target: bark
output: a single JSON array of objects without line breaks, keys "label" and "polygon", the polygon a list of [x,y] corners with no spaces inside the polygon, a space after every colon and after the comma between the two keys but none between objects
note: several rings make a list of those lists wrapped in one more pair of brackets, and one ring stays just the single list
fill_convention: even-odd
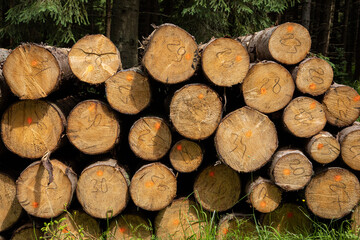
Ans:
[{"label": "bark", "polygon": [[330,38],[331,29],[333,12],[334,12],[334,0],[323,0],[321,5],[320,6],[322,10],[321,11],[321,20],[319,29],[318,34],[318,51],[324,55],[325,57],[326,55],[327,57]]},{"label": "bark", "polygon": [[302,5],[302,17],[301,22],[303,26],[309,30],[310,29],[310,25],[311,9],[311,0],[305,0]]},{"label": "bark", "polygon": [[360,80],[360,42],[359,44],[360,38],[360,29],[359,31],[360,25],[360,1],[356,1],[356,9],[357,15],[356,13],[357,19],[356,26],[356,30],[355,49],[355,71],[354,75],[353,80]]},{"label": "bark", "polygon": [[111,28],[111,13],[112,7],[111,0],[106,0],[106,37],[109,38],[110,38]]}]

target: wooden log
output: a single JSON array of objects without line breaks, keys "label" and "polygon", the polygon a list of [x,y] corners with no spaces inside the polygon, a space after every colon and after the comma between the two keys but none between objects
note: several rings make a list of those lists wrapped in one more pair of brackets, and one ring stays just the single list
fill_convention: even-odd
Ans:
[{"label": "wooden log", "polygon": [[109,228],[110,230],[107,236],[107,239],[114,240],[120,239],[124,240],[139,239],[149,240],[152,239],[152,229],[149,225],[149,222],[139,215],[131,214],[125,214],[117,217],[113,219],[111,223]]},{"label": "wooden log", "polygon": [[0,201],[1,205],[0,210],[0,233],[8,229],[18,221],[20,217],[22,212],[22,208],[19,203],[16,197],[16,188],[15,181],[10,177],[4,173],[0,173]]},{"label": "wooden log", "polygon": [[313,96],[317,96],[322,94],[326,92],[330,87],[333,81],[333,71],[331,65],[326,61],[322,59],[315,57],[311,57],[313,58],[308,58],[304,60],[296,67],[291,72],[297,88],[300,92],[305,94],[309,94]]},{"label": "wooden log", "polygon": [[156,237],[160,239],[198,239],[201,237],[201,233],[205,232],[206,223],[205,218],[201,212],[200,206],[191,200],[185,198],[181,198],[175,200],[168,206],[157,214],[154,224],[155,229]]},{"label": "wooden log", "polygon": [[261,60],[275,60],[281,63],[289,65],[296,64],[303,60],[310,51],[311,43],[311,38],[307,29],[301,25],[296,23],[289,22],[263,30],[252,35],[243,37],[239,39],[249,52],[249,54],[254,56],[252,60],[258,59]]},{"label": "wooden log", "polygon": [[242,83],[249,69],[249,56],[246,50],[241,43],[233,39],[227,38],[219,38],[212,40],[208,43],[204,47],[201,57],[201,64],[205,75],[210,81],[216,85],[230,87],[237,84]]},{"label": "wooden log", "polygon": [[333,167],[327,169],[324,171],[315,175],[306,188],[305,195],[307,205],[314,214],[325,219],[335,219],[340,218],[348,214],[356,206],[360,199],[360,186],[358,178],[351,172],[345,169],[337,167]]},{"label": "wooden log", "polygon": [[57,219],[58,223],[53,226],[52,232],[55,233],[53,236],[46,236],[53,239],[100,239],[102,232],[98,221],[84,212],[76,210],[72,210],[72,211],[61,214]]},{"label": "wooden log", "polygon": [[41,161],[37,161],[29,165],[20,175],[16,182],[17,197],[20,204],[28,214],[38,217],[45,218],[51,218],[60,215],[69,205],[72,199],[73,193],[75,191],[77,178],[75,173],[71,169],[61,162],[57,160],[51,160],[53,180],[50,184],[49,181],[49,172],[46,170]]},{"label": "wooden log", "polygon": [[151,94],[148,78],[138,69],[127,69],[129,70],[124,70],[117,73],[113,76],[108,79],[105,83],[105,87],[106,97],[111,107],[121,113],[128,114],[136,114],[140,112],[150,104]]},{"label": "wooden log", "polygon": [[294,191],[302,189],[309,183],[313,174],[313,169],[312,164],[309,160],[301,151],[292,149],[285,150],[280,150],[275,153],[272,159],[272,163],[270,169],[270,175],[275,184],[287,191]]},{"label": "wooden log", "polygon": [[323,105],[314,99],[307,97],[298,97],[293,99],[284,110],[283,115],[283,122],[286,128],[294,135],[298,137],[307,138],[311,137],[316,134],[320,132],[325,126],[327,121]]},{"label": "wooden log", "polygon": [[112,159],[105,161],[99,161],[89,166],[82,171],[77,184],[76,195],[85,212],[94,217],[104,219],[113,217],[117,215],[125,209],[129,198],[128,189],[130,182],[129,176],[123,168],[118,165],[116,160]]},{"label": "wooden log", "polygon": [[324,106],[326,116],[328,123],[335,126],[342,127],[348,126],[356,121],[360,114],[360,96],[354,88],[348,86],[336,84],[333,84],[327,92],[326,92],[322,102]]},{"label": "wooden log", "polygon": [[68,117],[68,124],[66,133],[69,140],[73,145],[83,153],[92,155],[104,153],[110,151],[118,141],[120,133],[120,125],[116,118],[115,114],[109,106],[101,101],[92,99],[83,101],[76,105],[70,113]]},{"label": "wooden log", "polygon": [[9,100],[10,96],[11,98],[11,93],[10,89],[5,80],[3,73],[3,64],[8,56],[11,52],[11,50],[2,48],[0,48],[0,109],[7,107]]},{"label": "wooden log", "polygon": [[66,122],[64,114],[53,104],[40,100],[26,100],[17,102],[7,108],[2,116],[1,125],[1,136],[5,146],[14,153],[22,157],[34,159],[42,157],[46,152],[55,150],[59,145]]},{"label": "wooden log", "polygon": [[147,38],[145,45],[145,53],[142,60],[142,64],[154,79],[163,83],[170,84],[180,83],[190,78],[195,72],[199,60],[198,47],[193,36],[192,36],[184,30],[177,26],[167,23],[157,27],[151,35]]},{"label": "wooden log", "polygon": [[247,191],[248,201],[258,212],[266,213],[274,211],[279,205],[282,199],[281,195],[282,193],[279,187],[276,186],[273,181],[268,180],[261,177],[258,177],[257,179],[251,182],[248,186]]},{"label": "wooden log", "polygon": [[167,153],[171,146],[172,139],[170,129],[162,118],[156,117],[142,117],[133,124],[130,130],[128,138],[129,144],[131,149],[135,154],[137,156],[145,160],[149,161],[153,161],[157,160],[161,158]]},{"label": "wooden log", "polygon": [[135,173],[131,181],[130,188],[130,194],[133,201],[135,205],[143,209],[150,211],[157,211],[162,209],[169,205],[175,197],[177,190],[177,183],[176,178],[174,174],[171,169],[160,163],[152,163],[143,166]]},{"label": "wooden log", "polygon": [[271,120],[265,115],[255,110],[248,107],[242,107],[230,113],[222,119],[215,136],[215,145],[217,152],[221,159],[223,161],[233,169],[240,172],[250,172],[258,169],[268,162],[278,146],[278,139],[275,126]]},{"label": "wooden log", "polygon": [[304,208],[296,204],[292,203],[285,203],[274,211],[263,215],[262,225],[265,227],[269,226],[273,229],[280,233],[288,233],[288,232],[296,234],[302,234],[302,236],[306,236],[310,234],[312,230],[312,221],[309,217],[308,211]]},{"label": "wooden log", "polygon": [[33,43],[25,43],[14,49],[6,59],[3,66],[3,73],[6,81],[13,93],[21,99],[35,99],[44,98],[57,89],[62,81],[70,79],[73,75],[69,66],[67,58],[69,49],[63,48],[58,48],[50,46],[46,46]]},{"label": "wooden log", "polygon": [[255,223],[253,221],[250,217],[243,214],[235,213],[230,213],[232,214],[227,214],[220,219],[217,230],[216,238],[217,240],[228,239],[235,239],[240,237],[240,239],[245,239],[249,238],[250,239],[254,238],[258,235]]},{"label": "wooden log", "polygon": [[98,84],[106,81],[110,77],[114,75],[122,66],[119,52],[115,45],[108,38],[103,35],[99,34],[93,35],[88,35],[82,38],[75,43],[71,49],[68,56],[70,66],[72,71],[77,78],[82,81],[87,83],[94,84]]},{"label": "wooden log", "polygon": [[264,61],[252,65],[247,76],[246,76],[242,85],[242,90],[245,102],[249,106],[263,113],[271,113],[279,110],[283,108],[291,101],[295,88],[294,82],[288,70],[279,64],[274,62]]},{"label": "wooden log", "polygon": [[0,64],[3,64],[8,56],[9,56],[12,50],[10,49],[0,48]]},{"label": "wooden log", "polygon": [[190,139],[201,140],[210,136],[216,129],[221,119],[222,113],[222,103],[217,93],[206,85],[200,84],[189,84],[176,91],[170,103],[170,118],[176,130],[183,136]]},{"label": "wooden log", "polygon": [[187,173],[195,171],[200,165],[202,163],[203,159],[203,152],[201,148],[197,143],[184,139],[179,141],[171,148],[169,156],[170,160],[170,161],[174,169],[180,172]]},{"label": "wooden log", "polygon": [[26,224],[22,226],[14,231],[12,235],[10,240],[36,240],[41,239],[42,236],[43,238],[43,234],[41,230],[33,225],[34,224]]},{"label": "wooden log", "polygon": [[353,211],[351,215],[351,228],[354,234],[356,234],[358,237],[360,233],[360,211],[359,204],[357,204],[357,205]]},{"label": "wooden log", "polygon": [[340,144],[341,156],[344,162],[350,167],[355,170],[359,171],[360,169],[360,126],[359,124],[355,124],[351,126],[343,129],[343,130],[338,133],[337,138],[338,139]]},{"label": "wooden log", "polygon": [[340,145],[338,141],[331,133],[323,131],[321,131],[321,132],[313,136],[308,142],[306,146],[306,150],[310,157],[317,162],[323,164],[327,164],[334,161],[339,155],[340,153]]},{"label": "wooden log", "polygon": [[239,199],[241,189],[241,185],[240,178],[237,172],[232,169],[224,164],[217,164],[219,165],[209,166],[200,172],[195,180],[194,185],[194,191],[196,199],[200,204],[203,208],[209,211],[225,211],[231,208],[236,204]]}]

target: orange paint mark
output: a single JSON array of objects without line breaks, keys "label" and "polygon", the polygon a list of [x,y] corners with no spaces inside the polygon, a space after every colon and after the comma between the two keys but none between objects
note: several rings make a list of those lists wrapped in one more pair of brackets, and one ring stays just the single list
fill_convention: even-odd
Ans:
[{"label": "orange paint mark", "polygon": [[103,176],[103,171],[101,170],[99,170],[96,172],[97,176]]},{"label": "orange paint mark", "polygon": [[145,184],[146,187],[149,188],[154,186],[154,182],[152,181],[147,181]]},{"label": "orange paint mark", "polygon": [[289,176],[291,174],[291,170],[289,169],[285,169],[284,168],[283,173],[285,176]]},{"label": "orange paint mark", "polygon": [[174,219],[173,221],[173,225],[175,225],[175,226],[179,225],[180,222],[179,219]]},{"label": "orange paint mark", "polygon": [[68,233],[69,232],[67,228],[66,227],[61,231],[64,233]]},{"label": "orange paint mark", "polygon": [[222,228],[224,229],[222,231],[224,235],[225,235],[230,231],[226,228]]},{"label": "orange paint mark", "polygon": [[123,233],[127,230],[126,229],[125,227],[121,227],[120,229],[119,227],[119,230],[122,234]]},{"label": "orange paint mark", "polygon": [[210,171],[209,174],[210,177],[214,177],[215,175],[216,174],[212,171]]},{"label": "orange paint mark", "polygon": [[260,90],[262,96],[263,95],[267,93],[265,92],[267,92],[265,88],[261,88],[261,92]]},{"label": "orange paint mark", "polygon": [[316,84],[312,83],[309,85],[309,89],[314,90],[316,89]]},{"label": "orange paint mark", "polygon": [[292,32],[294,28],[292,25],[289,25],[287,28],[287,32]]},{"label": "orange paint mark", "polygon": [[203,99],[204,97],[204,96],[201,92],[198,96],[199,99]]},{"label": "orange paint mark", "polygon": [[288,212],[287,214],[287,218],[292,218],[294,215],[294,213],[292,212]]},{"label": "orange paint mark", "polygon": [[353,101],[358,102],[360,99],[360,95],[356,96],[353,98]]},{"label": "orange paint mark", "polygon": [[311,110],[316,108],[316,102],[312,102],[310,105],[310,108]]},{"label": "orange paint mark", "polygon": [[334,180],[338,182],[342,180],[342,176],[340,175],[335,175]]},{"label": "orange paint mark", "polygon": [[30,125],[32,122],[33,121],[31,117],[28,117],[27,120],[28,124]]},{"label": "orange paint mark", "polygon": [[93,65],[89,65],[86,70],[88,72],[90,72],[94,70],[94,66]]},{"label": "orange paint mark", "polygon": [[182,145],[180,144],[179,145],[178,144],[176,148],[178,151],[182,151]]},{"label": "orange paint mark", "polygon": [[266,208],[267,203],[265,201],[261,201],[260,203],[260,207],[264,208],[265,206]]},{"label": "orange paint mark", "polygon": [[37,60],[32,60],[30,64],[33,68],[34,67],[38,65],[38,64]]},{"label": "orange paint mark", "polygon": [[130,82],[131,81],[134,79],[134,76],[130,74],[127,74],[126,79],[126,80]]},{"label": "orange paint mark", "polygon": [[191,60],[191,58],[192,58],[190,53],[187,53],[185,56],[186,61],[187,60]]},{"label": "orange paint mark", "polygon": [[32,204],[33,208],[38,208],[39,207],[39,203],[37,202],[33,202]]},{"label": "orange paint mark", "polygon": [[239,55],[237,56],[236,57],[236,61],[238,62],[242,61],[242,57]]},{"label": "orange paint mark", "polygon": [[156,122],[155,125],[155,129],[158,130],[160,129],[161,125],[161,123],[160,122]]},{"label": "orange paint mark", "polygon": [[246,137],[250,138],[252,135],[252,131],[250,130],[248,131],[247,131],[245,135],[246,135]]},{"label": "orange paint mark", "polygon": [[322,149],[324,146],[324,144],[320,143],[319,143],[317,147],[318,150]]},{"label": "orange paint mark", "polygon": [[91,103],[91,104],[88,108],[88,109],[90,112],[94,110],[96,106],[96,104],[95,103]]}]

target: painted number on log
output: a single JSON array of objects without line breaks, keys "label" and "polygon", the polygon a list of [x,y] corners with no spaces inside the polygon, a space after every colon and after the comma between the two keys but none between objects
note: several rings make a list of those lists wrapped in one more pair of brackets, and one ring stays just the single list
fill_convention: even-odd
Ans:
[{"label": "painted number on log", "polygon": [[318,75],[324,75],[324,70],[321,68],[310,68],[309,71],[310,78],[311,82],[314,82],[318,84],[323,84],[324,82],[323,78]]},{"label": "painted number on log", "polygon": [[271,88],[273,93],[278,94],[280,93],[282,88],[280,84],[281,79],[278,77],[275,77],[271,78],[264,78],[263,81],[264,82],[262,86],[260,88],[260,92],[270,81],[270,84],[272,84]]},{"label": "painted number on log", "polygon": [[289,164],[290,167],[293,171],[293,175],[298,176],[302,175],[306,172],[305,171],[304,167],[298,167],[296,166],[300,165],[301,161],[299,159],[295,159],[292,163]]},{"label": "painted number on log", "polygon": [[221,66],[225,68],[229,68],[233,66],[234,65],[234,61],[230,59],[232,51],[230,48],[226,48],[221,51],[216,53],[216,55],[217,59],[221,62]]},{"label": "painted number on log", "polygon": [[345,191],[346,187],[347,186],[343,183],[336,183],[328,185],[330,190],[331,190],[333,196],[334,195],[336,198],[337,199],[333,201],[333,203],[337,203],[340,211],[342,209],[341,207],[342,203],[348,203],[350,199],[349,195],[347,191]]},{"label": "painted number on log", "polygon": [[172,61],[177,62],[181,62],[183,58],[186,53],[185,47],[184,46],[181,41],[177,40],[174,40],[173,43],[171,43],[167,44],[167,48],[172,55]]},{"label": "painted number on log", "polygon": [[297,53],[297,47],[301,46],[301,42],[296,38],[295,38],[294,34],[290,33],[283,35],[281,41],[280,39],[280,44],[286,47],[288,47],[287,52],[288,53],[294,54]]},{"label": "painted number on log", "polygon": [[100,179],[102,180],[92,179],[91,181],[93,185],[93,189],[92,192],[100,192],[104,193],[108,192],[108,187],[106,181],[106,179],[104,178]]}]

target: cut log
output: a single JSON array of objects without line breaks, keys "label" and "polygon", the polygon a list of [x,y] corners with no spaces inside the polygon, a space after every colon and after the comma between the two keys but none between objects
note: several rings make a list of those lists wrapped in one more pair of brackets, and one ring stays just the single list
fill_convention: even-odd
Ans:
[{"label": "cut log", "polygon": [[2,65],[5,61],[7,57],[8,57],[12,50],[10,49],[0,48],[0,65]]},{"label": "cut log", "polygon": [[345,169],[337,167],[332,167],[314,176],[307,187],[305,191],[306,203],[310,210],[317,216],[327,219],[335,219],[340,218],[348,214],[356,206],[360,199],[360,186],[358,178],[351,172]]},{"label": "cut log", "polygon": [[97,100],[85,100],[76,105],[74,109],[70,113],[68,117],[67,137],[72,144],[83,153],[92,155],[104,153],[110,151],[118,141],[120,130],[120,126],[112,109],[106,104]]},{"label": "cut log", "polygon": [[186,198],[181,198],[175,200],[168,206],[157,214],[154,224],[157,239],[201,239],[201,233],[205,233],[206,219],[201,210],[200,206],[194,202]]},{"label": "cut log", "polygon": [[236,204],[239,199],[241,189],[241,185],[240,178],[237,172],[232,169],[224,164],[220,164],[213,166],[209,166],[200,172],[195,180],[194,185],[194,191],[196,199],[200,204],[203,208],[209,211],[225,211],[231,208]]},{"label": "cut log", "polygon": [[272,163],[270,169],[270,175],[275,184],[287,191],[293,191],[303,189],[309,182],[313,174],[313,168],[312,164],[306,156],[302,152],[298,150],[289,149],[287,150],[280,150],[275,153],[272,159]]},{"label": "cut log", "polygon": [[110,230],[107,239],[111,240],[115,240],[119,239],[126,240],[138,239],[151,240],[152,238],[152,233],[150,225],[149,227],[149,222],[145,220],[145,219],[138,215],[132,214],[124,214],[126,215],[121,215],[114,219],[111,223],[109,228]]},{"label": "cut log", "polygon": [[42,239],[40,238],[44,236],[43,235],[42,231],[38,228],[33,226],[33,224],[26,224],[22,226],[14,231],[10,240],[35,240]]},{"label": "cut log", "polygon": [[56,217],[62,213],[70,204],[76,185],[77,178],[75,173],[71,169],[61,162],[57,160],[51,160],[53,179],[54,180],[49,182],[50,177],[48,172],[40,161],[37,161],[28,166],[20,175],[16,182],[17,197],[20,204],[28,214],[42,218],[49,218]]},{"label": "cut log", "polygon": [[360,169],[360,125],[358,124],[354,124],[354,125],[346,128],[339,132],[337,138],[339,140],[340,144],[341,156],[344,162],[350,167],[355,170],[359,171]]},{"label": "cut log", "polygon": [[[93,218],[84,212],[75,210],[70,212],[66,212],[59,216],[57,220],[59,224],[53,226],[54,229],[50,229],[55,233],[52,237],[55,239],[99,239],[102,233],[99,224],[96,219]],[[59,229],[63,229],[60,232]]]},{"label": "cut log", "polygon": [[302,236],[306,236],[310,234],[312,229],[312,221],[309,217],[308,211],[304,208],[296,204],[290,203],[285,203],[274,211],[270,213],[265,214],[263,217],[262,225],[265,227],[269,226],[275,230],[279,233],[288,233],[288,232],[296,234],[302,234]]},{"label": "cut log", "polygon": [[309,141],[306,146],[306,150],[312,159],[319,163],[323,164],[327,164],[334,161],[339,155],[340,153],[340,145],[339,143],[331,133],[323,131],[320,132],[320,133],[313,136]]},{"label": "cut log", "polygon": [[354,235],[355,233],[358,237],[360,233],[360,211],[359,204],[358,204],[353,211],[351,215],[351,220],[352,220],[351,224],[351,228],[354,233]]},{"label": "cut log", "polygon": [[198,48],[197,44],[192,36],[184,30],[179,27],[172,24],[163,24],[155,29],[153,33],[148,38],[146,45],[145,52],[142,62],[143,66],[147,69],[148,73],[156,80],[168,84],[173,84],[182,82],[190,78],[195,72],[199,59]]},{"label": "cut log", "polygon": [[6,82],[4,77],[2,67],[4,62],[8,56],[11,52],[11,50],[2,48],[0,48],[0,109],[2,109],[8,105],[8,101],[11,96],[11,92],[9,87]]},{"label": "cut log", "polygon": [[241,43],[233,39],[227,38],[217,38],[219,39],[212,40],[206,45],[202,53],[201,60],[202,68],[206,76],[210,81],[216,85],[230,87],[237,84],[242,83],[249,69],[249,56],[246,50]]},{"label": "cut log", "polygon": [[71,49],[68,56],[70,66],[72,71],[77,78],[82,81],[87,83],[94,84],[98,84],[106,81],[110,77],[114,75],[117,71],[122,68],[120,57],[120,53],[114,44],[108,38],[103,35],[99,34],[93,35],[88,35],[82,38],[75,43]]},{"label": "cut log", "polygon": [[77,184],[76,195],[85,212],[94,217],[105,219],[115,216],[125,209],[129,198],[128,189],[130,182],[129,177],[125,170],[118,165],[116,160],[112,159],[105,161],[100,161],[90,165],[82,171]]},{"label": "cut log", "polygon": [[270,180],[259,177],[255,181],[251,182],[247,189],[248,197],[248,202],[258,211],[264,213],[272,212],[278,207],[282,199],[281,196],[282,193],[279,187],[278,187]]},{"label": "cut log", "polygon": [[129,134],[128,139],[131,150],[135,153],[135,155],[145,160],[149,161],[153,161],[157,160],[161,158],[167,153],[171,146],[172,139],[170,129],[162,118],[156,117],[143,117],[136,121],[131,128]]},{"label": "cut log", "polygon": [[69,49],[47,46],[31,43],[27,43],[19,46],[10,53],[3,66],[3,73],[7,83],[13,93],[21,99],[37,99],[46,97],[52,92],[57,89],[62,81],[70,79],[73,76],[67,60]]},{"label": "cut log", "polygon": [[10,106],[3,114],[1,124],[1,134],[3,142],[8,149],[21,157],[34,159],[42,157],[46,152],[55,150],[59,145],[66,122],[63,113],[53,104],[40,100],[33,101],[29,100],[17,102]]},{"label": "cut log", "polygon": [[218,154],[225,163],[235,170],[241,172],[250,172],[258,169],[268,162],[278,146],[278,139],[275,126],[271,120],[265,115],[255,110],[248,107],[243,107],[232,112],[222,119],[215,136],[215,146]]},{"label": "cut log", "polygon": [[301,92],[305,94],[309,94],[313,96],[317,96],[322,94],[326,92],[330,87],[333,81],[333,71],[331,66],[328,62],[324,60],[319,58],[314,57],[312,58],[308,58],[301,62],[298,66],[293,69],[292,74],[293,78],[295,81],[297,89]]},{"label": "cut log", "polygon": [[248,49],[250,56],[255,54],[255,58],[262,60],[275,60],[284,64],[290,65],[298,63],[304,59],[309,52],[311,45],[311,38],[307,29],[301,25],[296,23],[288,22],[283,24],[263,30],[252,35],[240,38],[240,42]]},{"label": "cut log", "polygon": [[336,84],[333,84],[330,88],[325,94],[323,101],[323,103],[327,120],[330,124],[335,126],[342,127],[348,126],[356,121],[360,114],[360,96],[354,88],[348,86]]},{"label": "cut log", "polygon": [[271,113],[279,110],[283,108],[291,101],[295,88],[294,82],[289,71],[282,66],[274,62],[264,61],[253,65],[246,76],[242,85],[242,91],[246,105],[264,113]]},{"label": "cut log", "polygon": [[131,181],[130,190],[130,194],[133,201],[135,205],[143,209],[150,211],[157,211],[162,209],[169,205],[175,197],[177,190],[177,183],[176,178],[173,172],[168,168],[164,165],[160,163],[152,163],[146,165],[142,167],[136,172]]},{"label": "cut log", "polygon": [[16,197],[16,188],[15,181],[10,177],[3,173],[0,173],[0,202],[1,206],[0,211],[0,233],[14,225],[18,221],[20,217],[22,212],[22,208],[18,201]]},{"label": "cut log", "polygon": [[251,217],[241,214],[236,213],[232,213],[226,215],[220,219],[216,236],[216,240],[229,239],[238,239],[240,236],[240,239],[247,239],[247,238],[251,239],[256,238],[257,234],[258,235],[257,231],[256,226]]},{"label": "cut log", "polygon": [[203,153],[201,148],[197,143],[185,139],[178,141],[172,148],[169,156],[171,164],[174,168],[175,169],[180,172],[187,173],[194,171],[199,167],[203,159]]},{"label": "cut log", "polygon": [[137,69],[130,69],[128,70],[120,71],[113,76],[106,80],[105,85],[106,97],[111,107],[120,112],[126,114],[136,114],[142,111],[149,104],[151,97],[151,93],[148,78],[144,75]]},{"label": "cut log", "polygon": [[307,138],[311,137],[316,134],[320,132],[325,126],[327,121],[323,105],[314,99],[307,97],[298,97],[293,99],[284,110],[283,115],[283,122],[286,128],[294,135],[298,137]]},{"label": "cut log", "polygon": [[189,84],[178,90],[173,97],[170,104],[170,118],[176,130],[183,136],[190,139],[201,140],[210,136],[216,129],[221,119],[222,111],[222,104],[218,94],[206,85],[198,84]]}]

